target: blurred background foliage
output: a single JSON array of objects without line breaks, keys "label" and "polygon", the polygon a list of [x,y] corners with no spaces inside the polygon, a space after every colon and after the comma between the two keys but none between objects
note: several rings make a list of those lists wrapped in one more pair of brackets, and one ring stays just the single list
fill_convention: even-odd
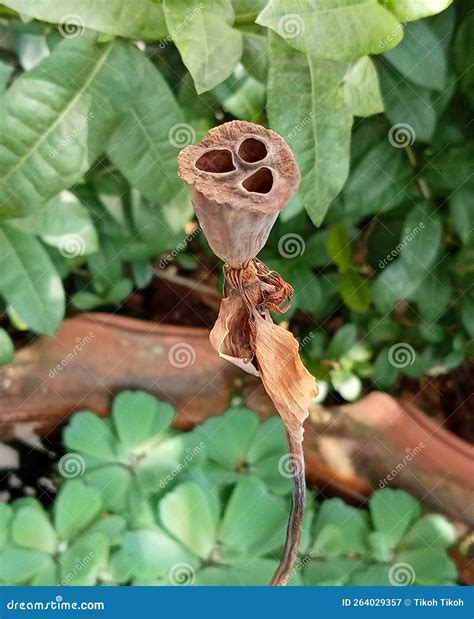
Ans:
[{"label": "blurred background foliage", "polygon": [[304,361],[321,383],[321,400],[329,393],[345,400],[357,399],[364,388],[394,389],[403,375],[412,379],[445,374],[462,365],[471,352],[474,328],[472,171],[473,15],[467,2],[405,0],[401,2],[348,0],[337,10],[309,0],[147,0],[98,3],[87,0],[9,0],[0,7],[0,87],[2,144],[0,150],[0,363],[11,363],[15,348],[36,333],[53,335],[66,314],[99,308],[151,318],[143,308],[137,311],[130,298],[153,287],[155,270],[168,271],[215,286],[220,270],[195,226],[188,192],[177,176],[177,155],[182,147],[199,140],[210,127],[235,117],[270,126],[286,138],[303,173],[298,195],[280,217],[260,258],[279,271],[296,289],[293,307],[283,318],[300,338]]}]

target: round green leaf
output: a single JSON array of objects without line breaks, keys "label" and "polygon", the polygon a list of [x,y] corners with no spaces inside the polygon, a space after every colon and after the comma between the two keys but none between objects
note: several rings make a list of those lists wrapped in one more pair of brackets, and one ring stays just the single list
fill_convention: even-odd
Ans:
[{"label": "round green leaf", "polygon": [[56,534],[47,514],[41,508],[30,506],[24,506],[15,515],[12,526],[12,540],[19,546],[53,554],[56,548]]}]

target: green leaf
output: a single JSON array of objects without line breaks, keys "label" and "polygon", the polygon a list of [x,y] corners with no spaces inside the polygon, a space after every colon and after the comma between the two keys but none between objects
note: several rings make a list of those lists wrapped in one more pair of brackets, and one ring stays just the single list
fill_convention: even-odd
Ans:
[{"label": "green leaf", "polygon": [[424,275],[415,293],[414,298],[416,301],[421,315],[424,321],[436,321],[445,313],[450,303],[452,292],[450,277],[448,271],[441,265],[431,270]]},{"label": "green leaf", "polygon": [[[277,562],[269,559],[257,559],[253,558],[245,561],[240,564],[230,566],[208,567],[199,571],[196,577],[195,586],[266,586],[271,579],[278,565]],[[297,578],[291,577],[287,585],[298,584],[294,582]]]},{"label": "green leaf", "polygon": [[56,535],[54,529],[51,524],[49,518],[43,510],[32,506],[26,506],[17,511],[12,526],[12,540],[19,546],[53,554],[56,548]]},{"label": "green leaf", "polygon": [[76,36],[80,36],[84,28],[88,28],[115,35],[136,39],[155,40],[164,38],[167,32],[160,0],[134,0],[133,6],[125,0],[109,0],[105,3],[98,5],[95,0],[50,0],[38,3],[34,0],[6,0],[3,4],[12,8],[20,13],[51,23],[59,23],[59,30],[63,37],[71,36],[75,25],[77,29]]},{"label": "green leaf", "polygon": [[298,50],[310,53],[316,57],[333,60],[354,59],[370,54],[377,54],[398,44],[402,37],[402,29],[395,18],[375,0],[339,0],[336,4],[331,0],[271,0],[257,18],[257,23],[269,27],[282,37],[291,45]]},{"label": "green leaf", "polygon": [[122,512],[126,506],[129,493],[133,483],[132,473],[122,465],[116,464],[112,464],[99,467],[85,474],[84,481],[99,491],[103,501],[104,509],[114,512]]},{"label": "green leaf", "polygon": [[352,559],[344,557],[345,558],[333,558],[325,560],[310,561],[304,570],[304,581],[307,586],[340,586],[348,584],[352,574],[356,571],[362,570],[366,568],[366,564],[359,559]]},{"label": "green leaf", "polygon": [[412,172],[404,155],[400,150],[391,146],[388,140],[378,143],[368,151],[356,165],[351,173],[344,192],[344,198],[345,212],[359,221],[363,217],[376,213],[384,212],[394,208],[409,198],[412,179]]},{"label": "green leaf", "polygon": [[339,270],[344,271],[351,267],[352,251],[351,240],[345,228],[342,224],[335,224],[327,231],[326,244],[327,251],[333,263],[338,266]]},{"label": "green leaf", "polygon": [[402,299],[409,300],[414,298],[417,289],[424,274],[409,275],[404,265],[400,260],[396,261],[384,268],[382,272],[376,280],[372,287],[371,291],[375,306],[380,313],[386,314],[391,312],[396,302]]},{"label": "green leaf", "polygon": [[421,507],[417,500],[402,490],[394,490],[386,488],[375,492],[369,500],[369,508],[372,521],[376,530],[384,535],[387,541],[392,548],[399,544],[406,532],[419,517],[421,513]]},{"label": "green leaf", "polygon": [[367,552],[368,519],[366,513],[347,505],[340,499],[331,499],[323,502],[316,517],[314,553],[326,556],[336,556],[350,553],[363,554]]},{"label": "green leaf", "polygon": [[65,296],[61,281],[47,253],[39,241],[29,234],[22,232],[7,224],[2,224],[0,228],[0,292],[21,318],[33,331],[53,335],[57,329],[64,316],[65,306]]},{"label": "green leaf", "polygon": [[374,363],[373,370],[372,379],[376,388],[386,390],[391,389],[395,383],[398,375],[398,369],[390,362],[389,355],[390,347],[386,347],[381,350]]},{"label": "green leaf", "polygon": [[384,102],[385,113],[393,126],[389,136],[393,136],[391,142],[395,148],[413,144],[415,140],[423,142],[431,142],[436,125],[437,117],[432,91],[412,83],[387,64],[378,63],[379,80]]},{"label": "green leaf", "polygon": [[474,245],[474,211],[472,207],[471,196],[470,190],[460,187],[456,192],[451,195],[449,199],[450,207],[450,212],[454,229],[464,244],[469,245]]},{"label": "green leaf", "polygon": [[127,449],[131,449],[155,437],[169,427],[174,417],[174,410],[169,404],[161,403],[152,395],[145,392],[124,391],[115,397],[113,404],[112,415],[114,426],[121,442]]},{"label": "green leaf", "polygon": [[151,61],[145,60],[142,53],[135,49],[132,54],[142,66],[143,80],[121,120],[107,148],[107,153],[114,164],[131,184],[138,188],[145,196],[163,206],[169,202],[181,187],[177,172],[177,156],[180,148],[194,141],[195,137],[194,129],[190,125],[186,125],[184,115],[179,107],[169,86],[158,70]]},{"label": "green leaf", "polygon": [[6,88],[14,69],[13,66],[2,61],[0,61],[0,93],[2,93]]},{"label": "green leaf", "polygon": [[404,32],[404,39],[400,45],[386,53],[385,57],[398,72],[415,84],[427,88],[441,91],[446,87],[447,63],[445,52],[438,37],[433,29],[426,22],[417,22],[406,25]]},{"label": "green leaf", "polygon": [[338,329],[338,330],[332,339],[327,350],[326,354],[329,359],[339,360],[344,355],[353,347],[356,342],[357,334],[357,327],[353,324],[349,323]]},{"label": "green leaf", "polygon": [[45,243],[58,248],[60,254],[67,258],[73,258],[94,253],[98,248],[98,237],[88,210],[78,199],[74,194],[68,191],[64,191],[27,217],[10,222],[19,229],[40,236]]},{"label": "green leaf", "polygon": [[344,95],[349,106],[355,116],[364,117],[384,112],[383,100],[380,91],[376,69],[371,59],[367,55],[357,60],[350,64],[344,78]]},{"label": "green leaf", "polygon": [[451,4],[452,0],[383,0],[384,5],[403,23],[413,21],[439,13],[445,9]]},{"label": "green leaf", "polygon": [[258,430],[248,449],[247,456],[248,462],[252,464],[269,456],[275,454],[282,455],[286,453],[287,446],[285,433],[283,425],[279,416],[274,416],[259,426]]},{"label": "green leaf", "polygon": [[15,351],[13,342],[10,337],[6,330],[0,327],[0,365],[4,365],[9,364],[13,361]]},{"label": "green leaf", "polygon": [[198,563],[197,558],[177,542],[157,528],[153,530],[143,530],[126,532],[122,548],[133,564],[133,575],[142,578],[159,578],[167,575],[173,567],[186,565],[192,574]]},{"label": "green leaf", "polygon": [[241,463],[245,461],[249,448],[253,441],[260,426],[259,420],[255,413],[245,408],[228,410],[223,417],[217,417],[207,420],[203,426],[200,436],[205,444],[209,458],[223,467],[233,470]]},{"label": "green leaf", "polygon": [[348,584],[351,586],[388,586],[392,585],[389,576],[389,565],[370,565],[368,566],[363,566],[363,569],[355,571]]},{"label": "green leaf", "polygon": [[404,223],[404,236],[407,240],[403,245],[400,252],[400,260],[409,276],[413,274],[421,274],[425,275],[433,264],[440,250],[442,233],[442,226],[441,221],[435,209],[427,205],[416,205],[408,214]]},{"label": "green leaf", "polygon": [[17,548],[13,546],[9,546],[4,549],[0,555],[0,581],[17,585],[25,585],[36,575],[40,573],[50,565],[50,555],[34,550],[21,548]]},{"label": "green leaf", "polygon": [[182,434],[163,440],[162,436],[155,444],[151,443],[150,445],[132,452],[132,462],[135,468],[139,483],[139,487],[146,493],[158,492],[164,488],[185,465],[184,461],[186,441]]},{"label": "green leaf", "polygon": [[275,550],[281,546],[283,542],[288,510],[288,503],[282,498],[270,494],[263,483],[258,478],[250,477],[244,479],[237,484],[230,498],[220,527],[219,540],[234,552],[246,552],[255,557]]},{"label": "green leaf", "polygon": [[256,123],[261,121],[265,106],[266,93],[265,86],[246,72],[242,65],[239,64],[229,78],[215,88],[214,87],[213,93],[217,98],[224,110],[231,114],[236,118]]},{"label": "green leaf", "polygon": [[405,536],[402,543],[404,549],[428,548],[445,549],[453,545],[456,540],[457,536],[455,528],[446,518],[439,514],[428,514],[419,519],[412,527]]},{"label": "green leaf", "polygon": [[268,40],[265,29],[259,27],[254,25],[250,25],[239,29],[242,34],[243,42],[242,63],[249,74],[257,80],[263,83],[267,81],[269,59],[268,54],[269,50],[268,45]]},{"label": "green leaf", "polygon": [[10,506],[0,502],[0,553],[7,541],[9,536],[9,530],[12,518],[12,510]]},{"label": "green leaf", "polygon": [[0,200],[3,205],[0,212],[0,219],[22,216],[79,180],[104,148],[119,113],[131,95],[138,79],[137,66],[131,61],[130,48],[126,43],[118,41],[99,46],[89,34],[78,38],[66,40],[56,46],[51,55],[31,70],[23,74],[0,98],[0,108],[2,112],[2,134],[4,138],[0,155]]},{"label": "green leaf", "polygon": [[362,391],[362,383],[359,377],[350,371],[338,368],[330,371],[330,378],[334,387],[346,401],[354,401],[359,397]]},{"label": "green leaf", "polygon": [[348,175],[350,138],[352,115],[344,98],[342,81],[347,68],[346,64],[320,60],[293,50],[277,35],[271,35],[271,62],[268,81],[267,110],[271,127],[285,137],[295,155],[302,177],[299,194],[310,217],[316,225],[320,225],[330,205],[341,189]]},{"label": "green leaf", "polygon": [[112,514],[104,517],[99,520],[88,529],[88,534],[100,534],[106,538],[110,546],[120,546],[122,543],[124,534],[126,527],[126,520],[121,516]]},{"label": "green leaf", "polygon": [[427,158],[426,175],[428,181],[438,192],[456,192],[461,186],[466,190],[470,188],[474,190],[474,178],[472,174],[472,170],[474,166],[474,149],[466,144],[443,149],[443,150]]},{"label": "green leaf", "polygon": [[164,10],[167,26],[172,38],[180,53],[183,61],[191,74],[198,94],[210,90],[226,79],[232,72],[241,58],[242,52],[242,35],[236,30],[232,28],[234,13],[230,0],[208,0],[204,3],[196,0],[164,0]]},{"label": "green leaf", "polygon": [[64,540],[72,540],[92,522],[93,522],[99,513],[102,507],[102,501],[100,496],[96,489],[87,486],[80,480],[76,479],[74,480],[68,480],[61,489],[56,499],[54,507],[54,517],[55,527],[59,537]]},{"label": "green leaf", "polygon": [[96,414],[89,411],[83,411],[74,414],[63,432],[63,440],[68,449],[85,454],[103,462],[113,462],[117,458],[114,447],[114,438],[109,426],[108,420],[101,419]]},{"label": "green leaf", "polygon": [[422,549],[398,552],[397,557],[397,562],[410,566],[415,578],[414,584],[423,586],[444,585],[451,582],[456,579],[457,575],[456,565],[444,552],[436,548],[426,547]]},{"label": "green leaf", "polygon": [[474,15],[472,14],[465,16],[459,27],[456,34],[454,49],[456,66],[461,84],[461,90],[467,96],[472,109],[474,106],[474,52],[472,44],[472,33],[474,25]]},{"label": "green leaf", "polygon": [[356,312],[364,313],[367,312],[370,305],[371,297],[367,279],[363,277],[353,269],[340,273],[340,290],[342,298],[347,307]]},{"label": "green leaf", "polygon": [[100,574],[107,566],[109,544],[105,536],[98,533],[93,533],[89,532],[85,535],[80,537],[72,544],[61,558],[60,563],[61,581],[61,585],[66,586],[93,586],[98,584],[97,580]]},{"label": "green leaf", "polygon": [[212,503],[211,497],[197,484],[193,482],[184,482],[175,489],[167,494],[159,503],[159,515],[164,527],[184,545],[204,560],[209,559],[216,542],[216,530],[218,515],[218,506]]}]

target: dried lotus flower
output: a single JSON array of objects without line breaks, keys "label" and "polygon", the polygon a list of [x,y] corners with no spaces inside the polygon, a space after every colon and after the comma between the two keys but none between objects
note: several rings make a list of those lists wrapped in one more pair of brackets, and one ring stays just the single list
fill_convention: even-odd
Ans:
[{"label": "dried lotus flower", "polygon": [[271,585],[286,585],[298,553],[305,500],[305,486],[303,448],[303,423],[308,414],[309,402],[318,392],[315,380],[303,366],[298,354],[298,343],[290,332],[273,323],[270,312],[280,313],[287,310],[294,291],[276,272],[270,270],[256,258],[266,242],[279,212],[287,206],[300,181],[300,174],[290,150],[283,138],[272,131],[248,122],[233,121],[212,129],[200,144],[186,147],[179,155],[179,176],[191,186],[193,205],[202,229],[214,253],[224,261],[225,282],[223,298],[218,318],[210,334],[210,342],[219,355],[250,373],[260,377],[285,426],[292,470],[292,507],[282,559],[272,580]]}]

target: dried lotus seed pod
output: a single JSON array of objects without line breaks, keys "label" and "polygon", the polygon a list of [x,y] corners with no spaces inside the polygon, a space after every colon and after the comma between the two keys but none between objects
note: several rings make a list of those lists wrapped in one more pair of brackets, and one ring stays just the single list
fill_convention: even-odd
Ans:
[{"label": "dried lotus seed pod", "polygon": [[299,184],[300,175],[291,151],[284,140],[273,131],[245,121],[233,121],[211,129],[199,145],[188,146],[179,154],[179,176],[191,186],[193,204],[202,229],[214,253],[230,266],[238,268],[256,256],[264,246],[279,212],[288,205]]}]

